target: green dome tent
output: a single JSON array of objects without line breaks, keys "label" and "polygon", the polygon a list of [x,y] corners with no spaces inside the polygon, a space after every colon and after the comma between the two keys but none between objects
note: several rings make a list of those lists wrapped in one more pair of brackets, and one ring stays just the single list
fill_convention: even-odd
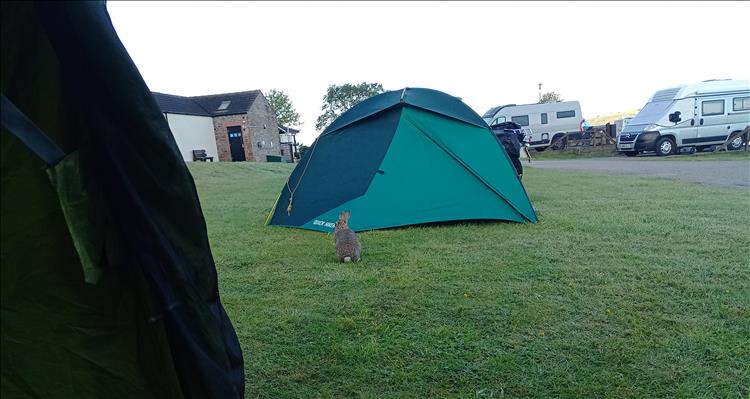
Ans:
[{"label": "green dome tent", "polygon": [[0,6],[2,13],[2,64],[0,86],[2,91],[1,210],[1,314],[2,398],[242,398],[244,394],[244,363],[237,336],[219,298],[216,271],[195,186],[167,124],[144,81],[116,35],[103,2],[4,2]]},{"label": "green dome tent", "polygon": [[359,231],[444,221],[491,219],[535,223],[537,218],[526,193],[506,153],[482,118],[457,98],[435,90],[418,88],[408,88],[377,95],[363,101],[340,116],[318,137],[289,177],[268,219],[268,225],[292,227],[328,232],[332,231],[340,210],[350,210],[352,215],[349,224],[353,230]]}]

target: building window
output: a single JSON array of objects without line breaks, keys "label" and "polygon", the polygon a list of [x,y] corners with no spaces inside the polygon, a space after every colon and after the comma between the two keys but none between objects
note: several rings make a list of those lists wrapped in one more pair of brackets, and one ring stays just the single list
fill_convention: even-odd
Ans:
[{"label": "building window", "polygon": [[548,122],[548,118],[547,113],[542,113],[541,116],[541,124],[547,124]]},{"label": "building window", "polygon": [[750,110],[750,97],[741,97],[739,98],[734,98],[733,101],[733,111],[745,111]]},{"label": "building window", "polygon": [[232,102],[228,100],[222,102],[217,109],[217,111],[226,110],[230,104]]},{"label": "building window", "polygon": [[702,116],[723,115],[724,113],[724,100],[712,100],[710,101],[703,101],[701,105]]},{"label": "building window", "polygon": [[284,149],[282,149],[284,148],[280,149],[280,152],[283,157],[284,153]]},{"label": "building window", "polygon": [[522,115],[520,116],[513,116],[511,119],[512,122],[516,123],[521,126],[529,126],[529,116],[527,115]]},{"label": "building window", "polygon": [[569,111],[560,111],[556,113],[556,115],[557,119],[570,118],[572,118],[576,116],[575,110],[571,110]]}]

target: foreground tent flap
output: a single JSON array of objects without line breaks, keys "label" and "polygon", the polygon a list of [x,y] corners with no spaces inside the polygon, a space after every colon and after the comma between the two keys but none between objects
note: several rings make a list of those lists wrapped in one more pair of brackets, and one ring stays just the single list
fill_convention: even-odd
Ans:
[{"label": "foreground tent flap", "polygon": [[[217,276],[195,187],[167,125],[149,91],[113,29],[103,2],[2,2],[2,92],[67,154],[78,152],[78,167],[92,173],[86,187],[100,194],[104,209],[104,257],[99,252],[101,247],[85,227],[75,231],[80,249],[89,254],[90,284],[86,280],[68,223],[82,217],[80,212],[72,212],[66,221],[59,198],[46,176],[43,165],[23,144],[4,130],[2,134],[2,394],[13,396],[98,398],[103,397],[185,397],[239,398],[244,396],[244,366],[239,342],[219,298]],[[75,174],[66,174],[66,179],[75,184]]]},{"label": "foreground tent flap", "polygon": [[[430,89],[404,89],[375,96],[354,107],[331,124],[311,147],[290,176],[268,221],[270,225],[296,227],[327,232],[331,231],[340,210],[352,210],[350,226],[357,231],[442,221],[488,219],[522,222],[536,222],[536,215],[507,155],[478,115],[454,97]],[[290,197],[294,200],[291,215],[286,211]]]}]

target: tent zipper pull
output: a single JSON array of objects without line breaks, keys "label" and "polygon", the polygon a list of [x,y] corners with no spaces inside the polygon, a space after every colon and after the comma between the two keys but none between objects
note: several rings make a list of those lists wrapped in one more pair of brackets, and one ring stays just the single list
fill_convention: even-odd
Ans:
[{"label": "tent zipper pull", "polygon": [[289,204],[287,208],[287,214],[290,215],[291,215],[292,207],[292,199],[290,196],[289,203]]}]

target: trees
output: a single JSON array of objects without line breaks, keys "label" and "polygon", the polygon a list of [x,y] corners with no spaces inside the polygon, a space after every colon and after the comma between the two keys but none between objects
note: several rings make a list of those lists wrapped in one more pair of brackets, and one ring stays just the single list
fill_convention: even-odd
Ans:
[{"label": "trees", "polygon": [[382,84],[363,82],[359,84],[330,85],[323,99],[323,105],[321,109],[323,112],[318,118],[315,126],[318,131],[322,131],[333,121],[339,116],[346,111],[363,100],[384,91]]},{"label": "trees", "polygon": [[282,91],[274,89],[271,89],[266,96],[271,106],[274,110],[279,124],[288,127],[301,125],[300,117],[288,96]]},{"label": "trees", "polygon": [[[271,89],[266,96],[276,115],[278,124],[287,128],[301,125],[300,116],[297,112],[288,96],[282,91],[274,89]],[[293,163],[297,153],[297,144],[295,134],[286,130],[287,135],[286,139],[288,140],[290,134],[291,136],[292,143],[290,143],[291,157]]]},{"label": "trees", "polygon": [[560,94],[559,93],[551,92],[547,92],[542,95],[539,101],[540,104],[543,103],[562,102],[563,100]]},{"label": "trees", "polygon": [[304,155],[305,153],[310,147],[306,145],[302,144],[300,144],[299,147],[299,159],[301,159]]}]

